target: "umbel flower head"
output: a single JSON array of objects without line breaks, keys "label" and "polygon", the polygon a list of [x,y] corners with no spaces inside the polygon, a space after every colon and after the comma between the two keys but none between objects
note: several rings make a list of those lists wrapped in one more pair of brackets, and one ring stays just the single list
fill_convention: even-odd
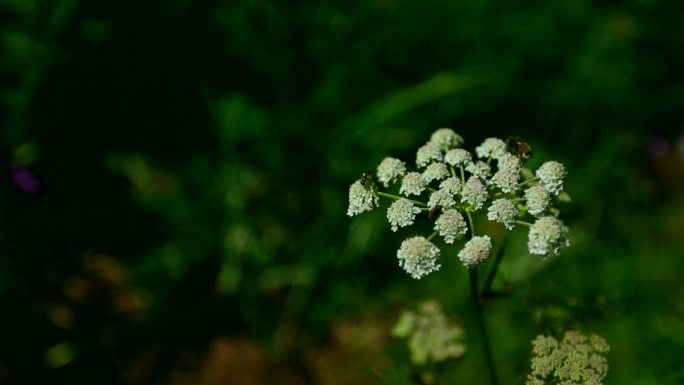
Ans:
[{"label": "umbel flower head", "polygon": [[378,206],[379,197],[378,197],[377,192],[372,182],[362,182],[362,180],[358,180],[350,186],[349,193],[349,202],[347,214],[349,216],[353,216],[366,211],[370,211]]},{"label": "umbel flower head", "polygon": [[518,210],[515,205],[511,200],[504,198],[500,198],[492,202],[491,206],[489,207],[487,216],[489,220],[499,222],[503,224],[509,230],[513,229],[515,222],[515,220],[518,214]]},{"label": "umbel flower head", "polygon": [[443,188],[436,191],[431,194],[428,202],[428,206],[431,210],[437,207],[451,207],[455,205],[454,194],[451,189],[447,188]]},{"label": "umbel flower head", "polygon": [[452,129],[446,128],[442,128],[435,131],[431,136],[430,142],[438,146],[442,151],[446,151],[450,149],[461,145],[464,141],[462,137],[454,132]]},{"label": "umbel flower head", "polygon": [[488,258],[490,254],[492,246],[490,237],[485,235],[486,236],[475,236],[468,241],[463,249],[457,254],[463,265],[469,268],[475,267],[485,262]]},{"label": "umbel flower head", "polygon": [[510,193],[518,190],[520,177],[521,165],[519,158],[510,154],[506,154],[498,157],[498,170],[491,179],[491,183],[500,189],[505,193]]},{"label": "umbel flower head", "polygon": [[530,214],[537,216],[543,213],[548,207],[551,202],[551,198],[549,193],[544,187],[540,185],[536,185],[529,188],[525,191],[524,196],[527,203],[527,209]]},{"label": "umbel flower head", "polygon": [[[431,240],[451,244],[458,243],[467,233],[469,240],[463,243],[458,255],[464,265],[469,268],[478,266],[487,260],[492,248],[492,239],[476,230],[489,227],[477,224],[483,219],[500,224],[507,230],[512,230],[517,226],[528,226],[528,252],[545,257],[558,254],[563,247],[569,245],[567,228],[559,218],[557,203],[568,202],[570,197],[563,189],[566,168],[557,161],[547,161],[535,171],[524,167],[531,151],[521,154],[518,148],[501,139],[492,137],[486,139],[471,152],[463,147],[463,138],[451,129],[443,128],[435,131],[427,142],[416,151],[416,168],[410,169],[404,161],[390,157],[384,157],[377,167],[377,185],[367,173],[350,187],[347,215],[352,216],[377,208],[379,196],[393,201],[385,214],[393,232],[423,220],[432,221],[433,233],[406,239],[397,253],[400,266],[415,278],[420,278],[438,269],[439,248]],[[394,189],[394,191],[379,191],[378,188]]]},{"label": "umbel flower head", "polygon": [[399,191],[401,195],[402,194],[406,196],[415,195],[420,195],[424,190],[426,186],[425,181],[420,173],[414,172],[409,172],[403,178],[401,187]]},{"label": "umbel flower head", "polygon": [[506,148],[506,144],[503,140],[496,138],[491,137],[486,139],[480,146],[476,147],[475,152],[479,158],[491,158],[495,159],[507,153]]},{"label": "umbel flower head", "polygon": [[416,157],[416,163],[418,167],[422,168],[433,162],[439,162],[443,159],[443,155],[439,145],[433,142],[429,142],[425,144],[425,145],[418,149]]},{"label": "umbel flower head", "polygon": [[610,349],[605,340],[597,335],[586,336],[576,331],[568,331],[560,342],[551,336],[538,335],[533,342],[533,355],[531,361],[531,372],[527,378],[526,385],[541,385],[551,383],[556,383],[570,385],[581,385],[585,384],[600,385],[608,370],[608,362],[604,356]]},{"label": "umbel flower head", "polygon": [[538,219],[530,229],[528,237],[528,247],[531,254],[536,254],[544,256],[558,254],[561,246],[569,246],[569,241],[567,238],[566,229],[562,222],[556,218],[551,216],[547,216]]},{"label": "umbel flower head", "polygon": [[440,254],[440,250],[433,244],[425,238],[421,236],[416,236],[403,241],[397,253],[397,257],[399,260],[399,266],[401,267],[414,278],[418,279],[434,271],[438,271],[441,266],[436,262]]},{"label": "umbel flower head", "polygon": [[448,151],[445,155],[444,159],[446,163],[452,166],[467,166],[472,160],[472,156],[469,152],[465,150],[460,148],[455,148],[457,149],[452,149]]},{"label": "umbel flower head", "polygon": [[449,321],[438,303],[434,301],[427,301],[421,304],[417,312],[411,311],[403,311],[392,331],[392,335],[401,338],[406,338],[412,363],[416,365],[423,365],[429,362],[441,362],[451,358],[461,357],[467,350],[466,346],[463,342],[464,331],[461,325]]},{"label": "umbel flower head", "polygon": [[394,183],[397,179],[402,177],[406,172],[406,166],[404,162],[398,159],[390,157],[385,157],[379,165],[377,169],[377,174],[378,180],[382,183],[384,187],[389,187],[389,183]]},{"label": "umbel flower head", "polygon": [[454,209],[449,209],[441,214],[435,222],[434,228],[444,239],[445,243],[453,244],[455,240],[467,233],[467,226],[462,214]]},{"label": "umbel flower head", "polygon": [[402,198],[394,202],[387,210],[387,219],[391,225],[392,231],[397,231],[399,227],[405,227],[413,224],[415,217],[421,210],[410,201],[404,198]]},{"label": "umbel flower head", "polygon": [[424,181],[428,184],[434,181],[439,181],[444,179],[449,176],[449,171],[444,163],[435,162],[428,165],[426,169],[422,175]]},{"label": "umbel flower head", "polygon": [[473,207],[476,210],[480,209],[484,204],[488,198],[488,192],[485,186],[482,182],[480,178],[476,176],[471,176],[464,185],[461,193],[462,197],[461,202],[466,203]]},{"label": "umbel flower head", "polygon": [[565,167],[561,163],[554,161],[550,161],[545,163],[537,170],[536,175],[540,180],[540,184],[550,193],[557,196],[563,189],[563,180],[566,174]]}]

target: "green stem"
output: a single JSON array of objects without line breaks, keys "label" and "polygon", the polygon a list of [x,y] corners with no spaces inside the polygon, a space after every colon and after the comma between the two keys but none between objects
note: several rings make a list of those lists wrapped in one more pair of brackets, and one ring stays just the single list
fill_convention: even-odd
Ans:
[{"label": "green stem", "polygon": [[482,310],[482,304],[480,301],[480,296],[477,290],[478,285],[477,282],[477,268],[469,269],[470,275],[470,299],[472,300],[475,311],[475,320],[477,324],[477,330],[480,334],[480,338],[482,341],[482,349],[484,350],[487,361],[487,370],[489,373],[489,385],[498,385],[499,381],[496,375],[496,365],[494,362],[494,355],[492,355],[492,349],[489,340],[489,335],[487,332],[487,325],[485,325],[484,314]]},{"label": "green stem", "polygon": [[429,241],[437,235],[439,233],[436,231],[432,233],[427,239]]},{"label": "green stem", "polygon": [[475,231],[473,219],[469,209],[466,209],[465,211],[467,216],[471,232],[471,236],[470,234],[471,240],[475,235]]},{"label": "green stem", "polygon": [[463,186],[465,183],[465,176],[464,169],[463,165],[459,165],[461,180]]},{"label": "green stem", "polygon": [[419,206],[427,207],[427,204],[423,202],[395,195],[379,191],[376,193],[380,196],[394,200],[405,199],[406,199],[415,204]]},{"label": "green stem", "polygon": [[485,281],[484,286],[481,293],[488,293],[491,289],[494,280],[501,262],[505,253],[506,245],[506,240],[504,239],[501,246],[498,251],[492,266],[489,271]]},{"label": "green stem", "polygon": [[480,301],[480,297],[478,291],[478,279],[477,268],[471,268],[469,271],[470,282],[471,300],[475,310],[476,322],[486,358],[487,367],[489,375],[489,381],[490,385],[498,385],[498,382],[495,363],[492,352],[489,338],[486,326],[481,302]]},{"label": "green stem", "polygon": [[456,173],[454,167],[452,166],[450,166],[450,170],[452,177],[456,177]]},{"label": "green stem", "polygon": [[517,186],[522,187],[528,184],[536,182],[540,180],[538,177],[535,177],[528,179],[522,182]]},{"label": "green stem", "polygon": [[533,226],[534,225],[530,223],[525,221],[520,220],[516,220],[516,224],[518,224],[523,225],[529,227]]}]

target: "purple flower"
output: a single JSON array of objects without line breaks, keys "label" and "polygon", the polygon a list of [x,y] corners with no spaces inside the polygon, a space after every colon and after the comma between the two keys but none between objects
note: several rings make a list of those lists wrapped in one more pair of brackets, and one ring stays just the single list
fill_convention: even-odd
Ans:
[{"label": "purple flower", "polygon": [[43,184],[41,181],[33,172],[26,168],[18,165],[12,162],[8,162],[7,167],[9,171],[12,184],[14,188],[28,195],[35,197],[39,196],[43,190]]}]

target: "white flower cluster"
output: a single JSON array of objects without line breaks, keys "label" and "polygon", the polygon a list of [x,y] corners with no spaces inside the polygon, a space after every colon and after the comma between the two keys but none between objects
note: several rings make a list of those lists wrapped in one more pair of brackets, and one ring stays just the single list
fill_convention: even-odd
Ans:
[{"label": "white flower cluster", "polygon": [[[482,210],[488,220],[502,224],[509,231],[517,225],[529,226],[528,245],[530,253],[545,256],[558,254],[561,248],[569,244],[566,227],[557,217],[558,211],[553,205],[567,195],[563,190],[563,181],[567,171],[561,163],[554,161],[545,162],[534,172],[523,165],[529,157],[519,154],[518,147],[512,148],[511,139],[507,142],[498,138],[487,138],[472,153],[462,147],[464,139],[449,128],[440,128],[432,134],[429,141],[419,148],[416,154],[416,171],[409,170],[405,162],[391,157],[383,158],[376,171],[378,185],[368,173],[350,187],[348,215],[352,216],[377,208],[380,194],[395,201],[387,210],[387,219],[393,231],[412,225],[422,211],[434,222],[434,233],[429,237],[413,237],[403,243],[398,253],[400,266],[416,279],[440,268],[436,261],[439,251],[431,239],[438,235],[446,243],[454,243],[466,234],[475,214]],[[475,267],[487,260],[492,248],[490,237],[470,233],[470,239],[458,255],[466,267]],[[388,188],[398,185],[398,195],[377,191],[379,185]]]},{"label": "white flower cluster", "polygon": [[530,228],[528,240],[528,246],[530,253],[544,256],[549,255],[555,255],[559,253],[561,247],[570,245],[566,234],[567,230],[560,220],[551,216],[547,216],[538,219]]},{"label": "white flower cluster", "polygon": [[419,279],[425,275],[438,270],[442,266],[436,263],[441,251],[433,244],[425,238],[421,236],[416,236],[403,241],[397,253],[400,266],[415,279]]},{"label": "white flower cluster", "polygon": [[490,237],[485,235],[486,236],[475,236],[469,240],[458,254],[459,258],[464,265],[469,268],[478,266],[486,261],[491,251],[492,246]]},{"label": "white flower cluster", "polygon": [[382,183],[384,187],[389,187],[389,184],[397,181],[397,179],[403,177],[406,172],[406,166],[404,162],[395,158],[389,157],[385,157],[382,161],[378,167],[377,172],[378,180]]},{"label": "white flower cluster", "polygon": [[586,384],[601,385],[604,378],[609,368],[605,354],[611,350],[605,339],[597,335],[586,336],[576,331],[568,331],[560,342],[551,336],[538,335],[532,343],[533,347],[533,355],[531,361],[531,372],[527,378],[526,385],[541,385],[551,383],[574,385]]},{"label": "white flower cluster", "polygon": [[465,334],[462,326],[448,319],[437,302],[433,301],[427,301],[421,304],[417,312],[411,311],[404,311],[391,331],[393,336],[407,339],[407,344],[410,351],[411,362],[416,365],[423,365],[436,362],[441,362],[451,358],[458,358],[464,355],[467,349],[463,341]]},{"label": "white flower cluster", "polygon": [[466,234],[467,230],[467,226],[462,214],[458,211],[454,209],[449,209],[443,213],[435,222],[434,229],[443,237],[445,242],[451,244],[457,239]]},{"label": "white flower cluster", "polygon": [[388,207],[387,214],[388,221],[390,222],[392,231],[397,231],[399,227],[405,227],[413,224],[415,217],[421,210],[410,201],[404,198],[401,198]]},{"label": "white flower cluster", "polygon": [[349,202],[347,214],[349,216],[353,216],[364,212],[373,210],[378,204],[379,198],[375,189],[373,186],[367,186],[359,180],[351,185],[349,191]]}]

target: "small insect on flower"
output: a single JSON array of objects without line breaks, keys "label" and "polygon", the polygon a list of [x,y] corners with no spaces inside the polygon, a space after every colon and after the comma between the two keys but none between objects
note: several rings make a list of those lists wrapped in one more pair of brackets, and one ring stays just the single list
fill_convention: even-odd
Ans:
[{"label": "small insect on flower", "polygon": [[370,171],[365,171],[367,172],[364,172],[359,180],[363,187],[369,189],[374,188],[374,182],[373,177]]},{"label": "small insect on flower", "polygon": [[443,209],[441,205],[436,205],[435,207],[431,208],[428,212],[428,219],[433,219],[440,215],[442,213]]},{"label": "small insect on flower", "polygon": [[347,214],[350,217],[367,211],[371,211],[378,206],[379,197],[377,192],[377,188],[370,174],[366,172],[362,176],[362,177],[351,185],[349,189],[349,202]]},{"label": "small insect on flower", "polygon": [[516,156],[523,162],[527,161],[533,156],[533,152],[530,145],[519,137],[508,137],[506,144],[507,150],[512,154]]}]

